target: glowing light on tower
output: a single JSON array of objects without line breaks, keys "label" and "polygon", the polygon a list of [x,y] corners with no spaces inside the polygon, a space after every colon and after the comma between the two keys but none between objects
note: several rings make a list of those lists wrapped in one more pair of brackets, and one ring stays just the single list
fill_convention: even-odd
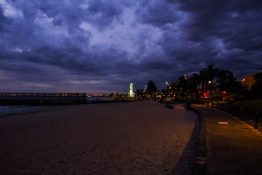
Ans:
[{"label": "glowing light on tower", "polygon": [[130,83],[130,90],[128,94],[129,97],[134,97],[135,93],[133,91],[133,83]]}]

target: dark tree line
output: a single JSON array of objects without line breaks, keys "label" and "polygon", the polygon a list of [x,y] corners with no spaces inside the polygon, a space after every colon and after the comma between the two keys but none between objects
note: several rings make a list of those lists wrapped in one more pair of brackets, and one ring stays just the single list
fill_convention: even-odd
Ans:
[{"label": "dark tree line", "polygon": [[[217,93],[225,92],[225,93],[246,95],[248,97],[262,98],[262,73],[257,73],[255,76],[256,82],[248,93],[245,93],[244,88],[241,83],[241,82],[237,80],[231,71],[223,69],[217,69],[214,65],[210,65],[205,68],[203,68],[198,72],[188,76],[186,75],[180,76],[177,81],[170,83],[161,91],[163,95],[167,96],[198,97],[204,97],[207,91],[209,95],[218,95]],[[151,79],[147,84],[145,89],[137,90],[137,95],[148,95],[154,98],[158,90],[156,85]]]},{"label": "dark tree line", "polygon": [[139,89],[136,91],[136,95],[139,96],[144,96],[146,95],[152,97],[150,98],[154,98],[156,95],[156,94],[158,91],[157,87],[153,80],[151,80],[147,82],[145,89]]},{"label": "dark tree line", "polygon": [[181,76],[177,81],[178,95],[184,96],[189,95],[192,97],[194,96],[199,97],[204,95],[204,93],[208,91],[212,96],[214,92],[221,91],[225,91],[229,93],[240,93],[242,89],[242,86],[240,82],[236,79],[231,71],[222,69],[215,68],[214,65],[210,65],[207,67],[202,69],[197,73],[195,73],[189,76]]}]

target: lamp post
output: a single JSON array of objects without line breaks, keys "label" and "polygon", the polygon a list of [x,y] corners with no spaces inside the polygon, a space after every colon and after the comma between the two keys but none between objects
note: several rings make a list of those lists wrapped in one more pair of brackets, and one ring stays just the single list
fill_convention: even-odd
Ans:
[{"label": "lamp post", "polygon": [[165,82],[166,88],[165,98],[167,98],[169,95],[169,85],[168,81]]}]

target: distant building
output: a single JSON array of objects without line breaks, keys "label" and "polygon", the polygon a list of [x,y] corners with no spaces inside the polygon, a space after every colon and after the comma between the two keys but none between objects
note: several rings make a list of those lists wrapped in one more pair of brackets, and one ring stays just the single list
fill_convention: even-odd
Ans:
[{"label": "distant building", "polygon": [[242,85],[245,86],[249,91],[251,88],[256,82],[254,75],[248,75],[244,76],[241,80]]}]

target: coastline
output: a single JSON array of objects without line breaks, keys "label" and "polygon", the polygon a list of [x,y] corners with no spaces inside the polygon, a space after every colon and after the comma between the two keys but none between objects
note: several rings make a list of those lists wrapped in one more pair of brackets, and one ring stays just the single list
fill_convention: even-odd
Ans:
[{"label": "coastline", "polygon": [[18,105],[14,105],[10,106],[0,106],[0,118],[8,116],[22,115],[25,114],[36,113],[41,112],[52,111],[65,108],[63,107],[65,106],[50,106],[52,105],[46,106],[42,106]]}]

